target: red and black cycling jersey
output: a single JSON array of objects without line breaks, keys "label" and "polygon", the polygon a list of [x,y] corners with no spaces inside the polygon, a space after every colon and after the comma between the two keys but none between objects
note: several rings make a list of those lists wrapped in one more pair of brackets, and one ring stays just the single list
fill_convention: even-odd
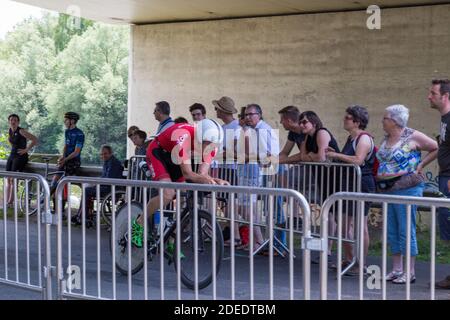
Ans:
[{"label": "red and black cycling jersey", "polygon": [[173,125],[165,130],[152,141],[147,149],[146,158],[149,168],[152,168],[153,176],[153,180],[160,180],[164,178],[169,178],[173,181],[184,181],[179,167],[180,163],[191,164],[197,159],[203,159],[198,162],[204,162],[211,164],[217,152],[217,148],[212,148],[212,150],[200,156],[202,152],[202,148],[201,144],[195,145],[195,129],[194,125],[183,123]]}]

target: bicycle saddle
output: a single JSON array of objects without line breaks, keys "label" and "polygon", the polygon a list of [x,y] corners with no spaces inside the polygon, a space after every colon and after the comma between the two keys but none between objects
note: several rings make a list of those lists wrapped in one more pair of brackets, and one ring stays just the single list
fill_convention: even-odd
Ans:
[{"label": "bicycle saddle", "polygon": [[43,161],[48,162],[54,158],[54,156],[43,156],[41,157]]}]

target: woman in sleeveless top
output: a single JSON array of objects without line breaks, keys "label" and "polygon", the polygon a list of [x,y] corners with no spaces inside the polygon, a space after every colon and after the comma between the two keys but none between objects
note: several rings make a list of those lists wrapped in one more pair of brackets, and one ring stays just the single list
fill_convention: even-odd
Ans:
[{"label": "woman in sleeveless top", "polygon": [[[324,162],[327,160],[326,155],[326,150],[330,147],[337,152],[339,152],[339,148],[337,142],[331,133],[323,126],[322,122],[316,113],[312,111],[306,111],[301,113],[299,122],[303,133],[306,137],[301,144],[300,150],[300,160],[306,162]],[[333,166],[329,171],[324,166],[319,166],[315,168],[313,167],[314,176],[313,181],[317,181],[317,185],[314,185],[315,191],[311,191],[310,202],[321,205],[329,195],[333,193],[334,189],[333,183],[335,174]],[[336,229],[336,225],[333,218],[330,216],[329,225],[330,235],[334,235]],[[309,177],[305,175],[301,178],[309,180]],[[331,254],[331,243],[330,241],[329,250],[329,254]],[[313,199],[314,195],[318,195],[319,199]],[[324,175],[322,171],[326,172]],[[310,174],[305,170],[307,174]]]},{"label": "woman in sleeveless top", "polygon": [[[386,134],[377,153],[379,164],[377,175],[377,187],[378,191],[386,194],[406,196],[414,196],[421,197],[423,193],[424,181],[422,169],[436,157],[438,147],[435,140],[416,130],[406,127],[409,116],[409,109],[402,105],[393,105],[385,109],[382,125]],[[406,254],[407,212],[407,205],[389,204],[387,215],[388,242],[393,256],[393,269],[386,277],[386,281],[391,281],[396,284],[405,284],[407,276],[403,267],[403,258]],[[410,283],[415,282],[415,258],[418,253],[416,234],[416,206],[411,206],[411,254]],[[422,159],[421,151],[428,151],[427,155]]]},{"label": "woman in sleeveless top", "polygon": [[338,144],[333,136],[323,125],[320,119],[314,111],[306,111],[301,113],[299,122],[302,130],[302,133],[306,135],[306,138],[301,145],[301,161],[306,162],[322,162],[326,161],[326,151],[329,146],[337,152],[339,152]]},{"label": "woman in sleeveless top", "polygon": [[[375,147],[372,136],[365,131],[369,121],[369,116],[367,108],[356,105],[347,108],[344,118],[344,129],[350,134],[341,153],[334,152],[330,147],[327,151],[327,157],[346,163],[354,164],[360,166],[362,175],[361,180],[361,191],[364,193],[375,193],[375,181],[373,175],[372,169],[375,157],[374,147]],[[344,223],[347,222],[343,232],[344,237],[351,239],[355,239],[353,226],[355,222],[353,217],[357,204],[353,201],[344,201],[343,205],[343,213],[348,214],[348,218],[343,217]],[[364,261],[366,261],[369,245],[369,238],[367,217],[370,207],[370,203],[365,201],[364,214]],[[345,259],[342,263],[342,271],[353,261],[353,244],[347,242],[343,242],[344,258]],[[349,275],[357,275],[359,271],[358,265],[354,265],[347,273]],[[348,185],[353,186],[353,175],[344,177],[350,182]],[[351,189],[345,191],[351,191],[355,192],[357,190]],[[347,185],[344,180],[341,185]]]},{"label": "woman in sleeveless top", "polygon": [[[12,114],[8,116],[9,127],[10,125],[8,139],[11,146],[11,151],[7,161],[6,171],[21,172],[24,168],[28,161],[28,151],[37,144],[37,138],[26,130],[20,127],[19,128],[20,120],[19,116],[15,114]],[[13,190],[12,185],[13,179],[9,177],[7,187],[7,198],[8,206],[12,207],[14,199],[13,198]],[[27,140],[31,140],[31,142],[27,147]]]}]

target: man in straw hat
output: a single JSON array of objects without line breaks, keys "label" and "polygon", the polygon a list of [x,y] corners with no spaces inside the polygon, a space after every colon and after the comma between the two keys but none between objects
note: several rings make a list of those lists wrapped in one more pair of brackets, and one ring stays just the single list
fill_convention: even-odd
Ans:
[{"label": "man in straw hat", "polygon": [[[230,97],[224,96],[217,100],[213,100],[212,103],[215,108],[217,118],[221,119],[224,123],[222,127],[224,132],[223,149],[223,158],[224,164],[217,166],[213,169],[213,176],[216,176],[227,181],[232,185],[237,185],[236,167],[235,160],[235,143],[240,129],[239,120],[233,116],[238,112],[233,101]],[[234,245],[240,245],[241,243],[238,224],[235,224],[235,236]],[[227,245],[231,244],[232,240],[227,239],[225,243]]]}]

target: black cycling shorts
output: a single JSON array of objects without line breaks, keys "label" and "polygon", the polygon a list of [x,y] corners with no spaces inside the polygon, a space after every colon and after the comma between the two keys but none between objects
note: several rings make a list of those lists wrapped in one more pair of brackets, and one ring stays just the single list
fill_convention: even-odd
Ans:
[{"label": "black cycling shorts", "polygon": [[24,169],[28,161],[28,154],[24,154],[26,155],[18,156],[9,156],[6,166],[6,171],[19,172],[25,171],[24,170]]},{"label": "black cycling shorts", "polygon": [[72,159],[67,161],[66,161],[63,166],[61,166],[57,169],[60,171],[64,171],[66,176],[74,176],[78,174],[78,169],[79,169],[81,164],[79,159]]}]

